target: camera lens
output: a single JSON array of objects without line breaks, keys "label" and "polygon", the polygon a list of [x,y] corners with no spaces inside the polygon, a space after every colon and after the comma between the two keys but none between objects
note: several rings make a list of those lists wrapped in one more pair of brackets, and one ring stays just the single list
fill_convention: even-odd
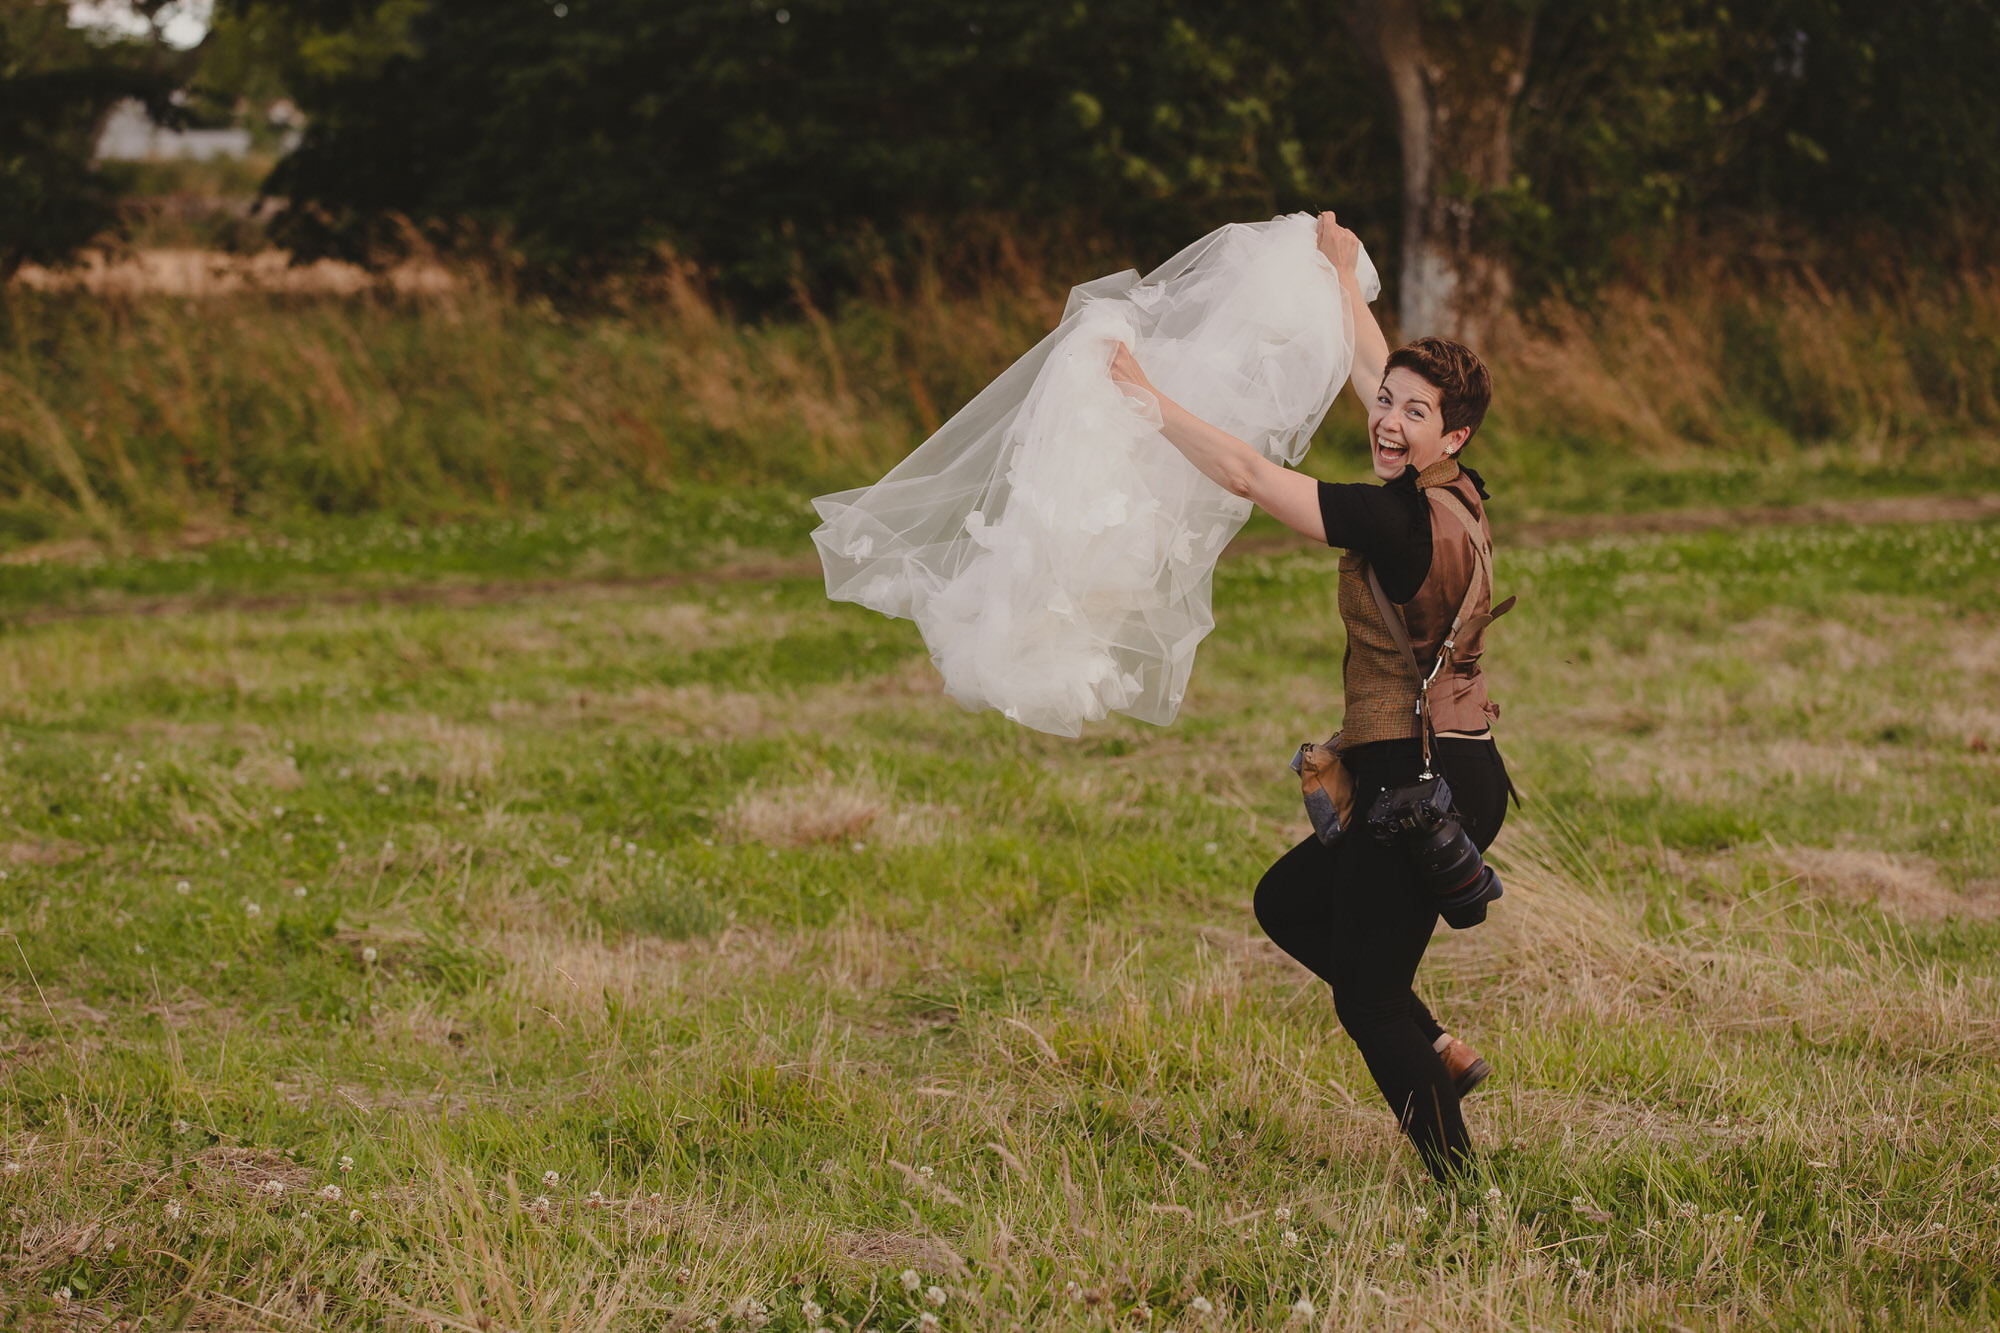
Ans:
[{"label": "camera lens", "polygon": [[1497,875],[1484,862],[1478,848],[1456,820],[1445,819],[1404,843],[1421,881],[1437,899],[1440,912],[1455,929],[1484,920],[1486,903],[1503,894]]}]

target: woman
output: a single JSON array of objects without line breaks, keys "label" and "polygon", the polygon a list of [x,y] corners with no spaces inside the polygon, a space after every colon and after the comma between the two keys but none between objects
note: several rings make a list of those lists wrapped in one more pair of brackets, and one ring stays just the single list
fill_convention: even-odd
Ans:
[{"label": "woman", "polygon": [[[1111,376],[1129,392],[1157,398],[1164,435],[1205,475],[1305,536],[1348,550],[1340,563],[1339,610],[1348,637],[1341,758],[1355,781],[1355,811],[1365,811],[1382,788],[1414,782],[1422,764],[1411,715],[1417,685],[1368,585],[1369,569],[1399,611],[1418,661],[1428,670],[1456,617],[1486,614],[1491,602],[1490,539],[1481,480],[1457,461],[1490,402],[1490,376],[1471,350],[1443,339],[1422,338],[1392,353],[1360,292],[1354,270],[1359,241],[1330,212],[1320,216],[1319,247],[1345,287],[1355,320],[1356,346],[1351,382],[1368,408],[1373,470],[1384,485],[1324,483],[1272,463],[1240,441],[1158,395],[1127,346],[1114,351]],[[1467,1045],[1446,1034],[1411,988],[1439,912],[1402,851],[1355,830],[1329,846],[1309,835],[1269,869],[1254,894],[1256,917],[1273,940],[1332,986],[1338,1018],[1358,1046],[1377,1084],[1434,1177],[1443,1180],[1468,1162],[1472,1150],[1458,1102],[1490,1069]],[[1482,852],[1500,828],[1510,787],[1487,722],[1499,709],[1486,699],[1477,632],[1461,636],[1452,659],[1430,688],[1439,767],[1451,789],[1460,821]]]}]

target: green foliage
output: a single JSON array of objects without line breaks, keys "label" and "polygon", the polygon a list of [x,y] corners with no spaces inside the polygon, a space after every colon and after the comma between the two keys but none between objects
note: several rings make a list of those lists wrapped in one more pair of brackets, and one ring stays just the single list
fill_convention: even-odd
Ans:
[{"label": "green foliage", "polygon": [[1989,73],[2000,59],[2000,5],[1991,0],[1926,0],[1886,6],[1831,0],[1765,0],[1721,5],[1709,0],[1551,0],[1540,11],[1529,81],[1515,119],[1517,180],[1513,191],[1489,203],[1507,216],[1522,291],[1533,298],[1554,290],[1584,294],[1620,264],[1646,271],[1682,218],[1714,222],[1750,215],[1828,238],[1861,235],[1858,272],[1893,284],[1893,271],[1868,257],[1883,231],[1923,237],[1929,258],[1946,266],[1979,262],[1984,229],[1952,226],[2000,209],[2000,104]]},{"label": "green foliage", "polygon": [[[1026,230],[1161,254],[1222,221],[1330,205],[1368,233],[1391,270],[1399,228],[1399,150],[1386,91],[1324,10],[1289,0],[1226,6],[1111,0],[967,0],[917,7],[884,0],[698,0],[665,8],[638,0],[341,0],[239,0],[229,41],[254,30],[284,50],[285,79],[314,117],[311,133],[270,184],[292,204],[280,231],[303,251],[363,257],[399,243],[405,217],[442,242],[500,242],[535,271],[577,275],[650,260],[663,245],[695,257],[735,292],[770,301],[806,282],[848,284],[928,249],[974,265]],[[2000,120],[1985,72],[2000,61],[2000,13],[1992,0],[1872,6],[1829,0],[1545,0],[1514,125],[1516,182],[1474,202],[1506,224],[1526,295],[1587,292],[1621,263],[1644,263],[1671,222],[1751,211],[1796,223],[1919,230],[2000,208]],[[1431,5],[1426,24],[1470,22],[1459,7]]]},{"label": "green foliage", "polygon": [[327,6],[263,1],[248,13],[284,16],[304,33],[287,80],[313,118],[303,146],[280,167],[269,188],[291,202],[279,230],[307,252],[363,256],[396,238],[394,217],[409,217],[447,239],[461,221],[504,240],[532,265],[576,271],[644,259],[664,244],[697,256],[739,293],[785,294],[799,275],[850,280],[969,217],[1006,218],[985,243],[1005,247],[1009,227],[1103,233],[1169,250],[1215,223],[1328,200],[1384,223],[1394,207],[1384,128],[1361,70],[1304,5],[1264,5],[1249,24],[1207,6],[1102,0],[1063,6],[1011,0],[915,7],[883,0],[804,0],[788,5],[717,0],[662,6],[641,1],[429,0],[347,10],[407,41],[358,63],[307,59],[350,29],[326,24]]},{"label": "green foliage", "polygon": [[[0,0],[0,284],[26,262],[58,265],[118,226],[117,191],[113,181],[92,167],[91,156],[101,119],[112,105],[125,98],[140,98],[156,119],[168,120],[177,115],[168,97],[179,78],[168,56],[150,43],[95,42],[69,24],[69,6],[61,0]],[[148,12],[160,8],[165,0],[150,0],[138,8]]]}]

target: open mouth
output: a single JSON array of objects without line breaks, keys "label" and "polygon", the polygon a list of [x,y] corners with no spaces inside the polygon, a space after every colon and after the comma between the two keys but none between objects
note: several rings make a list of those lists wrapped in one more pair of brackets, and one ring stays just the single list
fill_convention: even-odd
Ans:
[{"label": "open mouth", "polygon": [[1388,462],[1399,463],[1404,461],[1408,453],[1407,447],[1398,443],[1393,443],[1378,435],[1374,439],[1374,446],[1378,457]]}]

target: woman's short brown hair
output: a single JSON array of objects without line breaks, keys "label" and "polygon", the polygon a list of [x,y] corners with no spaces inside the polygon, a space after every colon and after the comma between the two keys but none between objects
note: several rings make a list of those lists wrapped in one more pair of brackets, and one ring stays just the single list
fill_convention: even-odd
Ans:
[{"label": "woman's short brown hair", "polygon": [[1392,351],[1383,372],[1400,367],[1413,371],[1439,390],[1443,433],[1469,427],[1475,434],[1491,401],[1492,386],[1490,373],[1478,356],[1462,344],[1442,337],[1422,336]]}]

